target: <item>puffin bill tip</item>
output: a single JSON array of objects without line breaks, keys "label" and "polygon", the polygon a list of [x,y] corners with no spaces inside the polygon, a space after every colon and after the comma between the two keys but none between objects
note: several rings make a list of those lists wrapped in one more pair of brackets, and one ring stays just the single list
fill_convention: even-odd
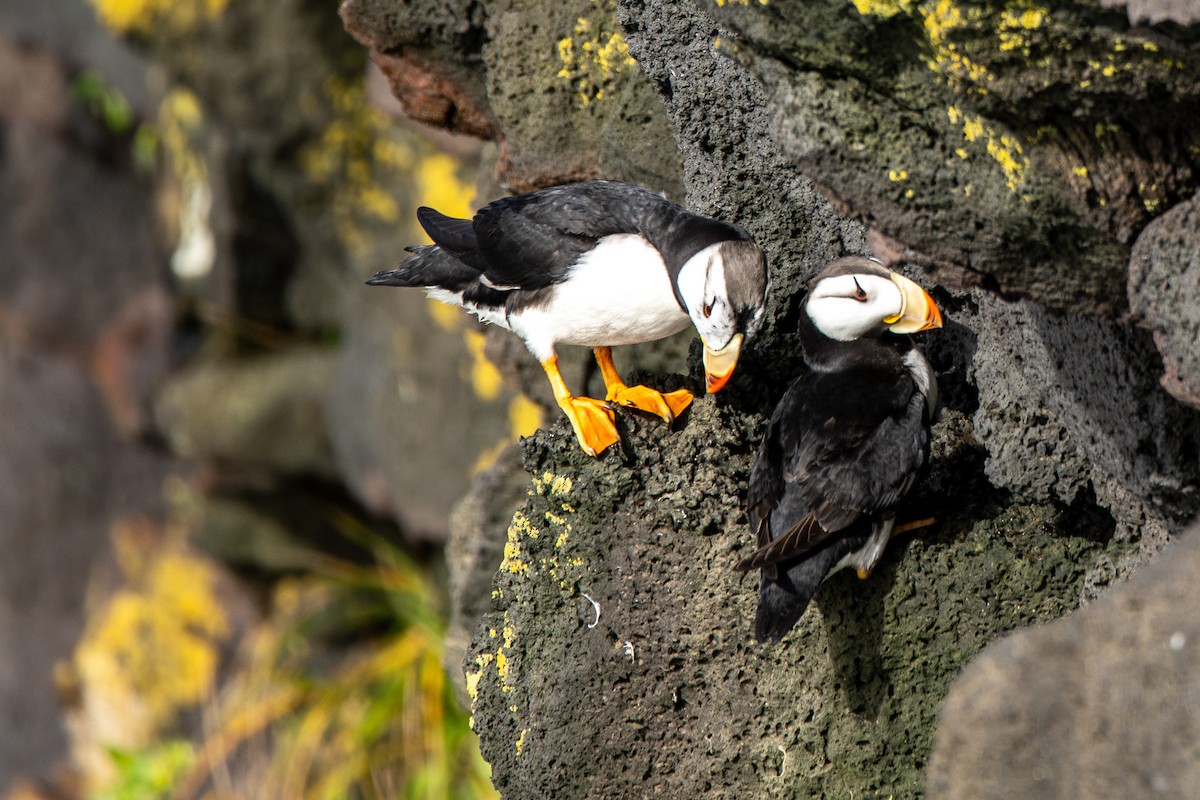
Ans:
[{"label": "puffin bill tip", "polygon": [[720,391],[727,383],[733,371],[724,375],[717,375],[710,373],[705,373],[706,394],[714,394]]},{"label": "puffin bill tip", "polygon": [[734,334],[726,346],[718,350],[711,349],[707,344],[704,348],[703,361],[705,372],[706,393],[714,394],[723,388],[734,371],[739,357],[744,335],[739,333]]}]

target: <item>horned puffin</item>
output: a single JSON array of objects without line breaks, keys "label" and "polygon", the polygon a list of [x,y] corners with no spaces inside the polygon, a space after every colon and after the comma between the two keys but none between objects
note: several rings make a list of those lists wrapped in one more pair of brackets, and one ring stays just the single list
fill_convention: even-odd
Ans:
[{"label": "horned puffin", "polygon": [[893,531],[896,506],[911,489],[928,460],[931,422],[937,403],[937,381],[929,363],[907,335],[942,326],[941,313],[930,296],[914,282],[864,257],[844,257],[831,262],[811,283],[797,324],[806,369],[791,385],[775,409],[754,459],[748,485],[747,510],[750,529],[757,539],[758,549],[735,566],[739,570],[761,569],[760,595],[755,625],[756,640],[778,642],[797,623],[824,578],[850,565],[865,579],[879,561]]},{"label": "horned puffin", "polygon": [[[430,297],[468,309],[483,320],[517,333],[544,368],[557,402],[570,421],[583,450],[595,456],[619,440],[610,402],[650,412],[670,423],[688,407],[694,396],[684,389],[664,394],[643,386],[627,386],[617,374],[610,348],[660,339],[684,329],[691,322],[702,339],[707,392],[714,393],[726,384],[736,365],[744,339],[757,331],[764,313],[768,281],[765,255],[741,227],[694,214],[650,191],[632,184],[595,180],[556,186],[492,201],[468,220],[452,218],[423,206],[416,217],[435,244],[406,248],[413,254],[395,269],[376,273],[366,284],[425,287]],[[592,346],[607,389],[606,402],[571,394],[558,370],[556,346],[561,344]]]}]

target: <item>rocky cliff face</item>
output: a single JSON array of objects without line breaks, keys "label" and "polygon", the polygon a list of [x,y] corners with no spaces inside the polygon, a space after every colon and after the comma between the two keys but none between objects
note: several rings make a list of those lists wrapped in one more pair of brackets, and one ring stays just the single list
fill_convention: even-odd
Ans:
[{"label": "rocky cliff face", "polygon": [[[396,94],[431,119],[497,140],[499,179],[516,190],[591,175],[640,181],[700,211],[744,224],[767,251],[773,272],[769,320],[727,392],[697,402],[675,431],[624,415],[624,448],[593,461],[580,453],[561,419],[523,442],[523,464],[532,479],[528,498],[507,526],[463,525],[505,542],[496,578],[462,583],[466,608],[490,591],[490,611],[463,622],[474,637],[464,665],[478,729],[499,790],[512,797],[920,796],[941,702],[958,671],[1004,632],[1064,615],[1153,556],[1198,510],[1194,286],[1198,231],[1189,201],[1196,188],[1196,32],[1187,22],[1135,27],[1124,12],[1084,3],[959,4],[950,2],[672,3],[643,0],[555,4],[492,2],[464,6],[451,24],[447,4],[346,0],[342,18],[389,74]],[[729,570],[750,545],[742,505],[749,462],[765,419],[796,369],[794,322],[805,281],[834,256],[870,251],[931,287],[949,322],[924,342],[945,395],[930,478],[912,501],[914,513],[937,515],[938,526],[892,546],[880,571],[865,584],[844,575],[828,582],[795,632],[778,647],[753,645],[751,625],[757,582]],[[661,362],[676,375],[648,375],[651,385],[697,385],[695,354]]]}]

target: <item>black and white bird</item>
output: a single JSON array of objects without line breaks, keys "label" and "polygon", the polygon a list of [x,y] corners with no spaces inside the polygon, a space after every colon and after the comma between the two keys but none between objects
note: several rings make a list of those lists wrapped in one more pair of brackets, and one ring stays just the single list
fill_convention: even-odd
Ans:
[{"label": "black and white bird", "polygon": [[[371,285],[422,286],[436,299],[462,307],[520,336],[545,369],[558,405],[568,417],[583,449],[594,456],[619,440],[610,402],[651,412],[670,423],[688,407],[694,396],[684,389],[664,394],[643,386],[626,386],[616,371],[609,348],[661,339],[694,324],[703,342],[707,392],[717,392],[733,373],[745,337],[751,336],[762,322],[768,284],[765,254],[740,227],[694,214],[643,188],[619,182],[590,181],[558,186],[497,200],[480,209],[472,220],[454,219],[424,206],[417,211],[418,220],[435,244],[406,248],[413,254],[394,270],[380,272],[366,282]],[[560,344],[592,346],[607,389],[606,401],[571,395],[558,369],[556,347]]]},{"label": "black and white bird", "polygon": [[797,623],[823,579],[843,567],[852,567],[865,579],[879,561],[893,531],[897,505],[912,488],[928,460],[931,422],[937,403],[936,378],[929,363],[907,335],[942,326],[941,314],[931,297],[917,284],[864,257],[845,257],[832,262],[812,281],[798,325],[806,369],[792,384],[775,409],[753,463],[748,488],[748,519],[759,548],[736,566],[738,570],[762,569],[755,628],[757,641],[779,641]]}]

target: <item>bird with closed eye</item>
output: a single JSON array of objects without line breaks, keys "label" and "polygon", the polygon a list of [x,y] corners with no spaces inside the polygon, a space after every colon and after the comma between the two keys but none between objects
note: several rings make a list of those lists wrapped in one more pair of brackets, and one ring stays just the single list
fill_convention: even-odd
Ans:
[{"label": "bird with closed eye", "polygon": [[839,569],[852,566],[863,579],[876,567],[894,530],[897,506],[913,487],[929,458],[930,426],[937,404],[936,374],[909,335],[942,326],[941,313],[929,294],[913,281],[863,257],[846,257],[831,262],[811,283],[802,307],[798,331],[803,348],[804,368],[775,408],[753,462],[748,486],[747,513],[758,548],[735,567],[743,571],[760,569],[761,577],[755,631],[758,641],[780,641],[798,622],[821,583]]},{"label": "bird with closed eye", "polygon": [[[545,371],[558,404],[571,423],[582,449],[594,456],[619,441],[612,404],[640,409],[671,423],[692,403],[693,395],[685,390],[663,393],[644,386],[627,386],[612,361],[611,347],[659,340],[693,325],[702,340],[706,390],[711,394],[723,388],[736,366],[744,340],[756,331],[763,318],[768,284],[766,257],[743,228],[695,214],[639,186],[611,181],[584,181],[499,199],[481,208],[472,220],[454,219],[429,208],[418,209],[418,220],[435,244],[407,248],[413,254],[397,268],[376,273],[367,284],[426,287],[429,296],[467,309],[484,320],[520,335]],[[606,386],[605,400],[572,395],[559,372],[556,347],[562,344],[591,346]]]}]

